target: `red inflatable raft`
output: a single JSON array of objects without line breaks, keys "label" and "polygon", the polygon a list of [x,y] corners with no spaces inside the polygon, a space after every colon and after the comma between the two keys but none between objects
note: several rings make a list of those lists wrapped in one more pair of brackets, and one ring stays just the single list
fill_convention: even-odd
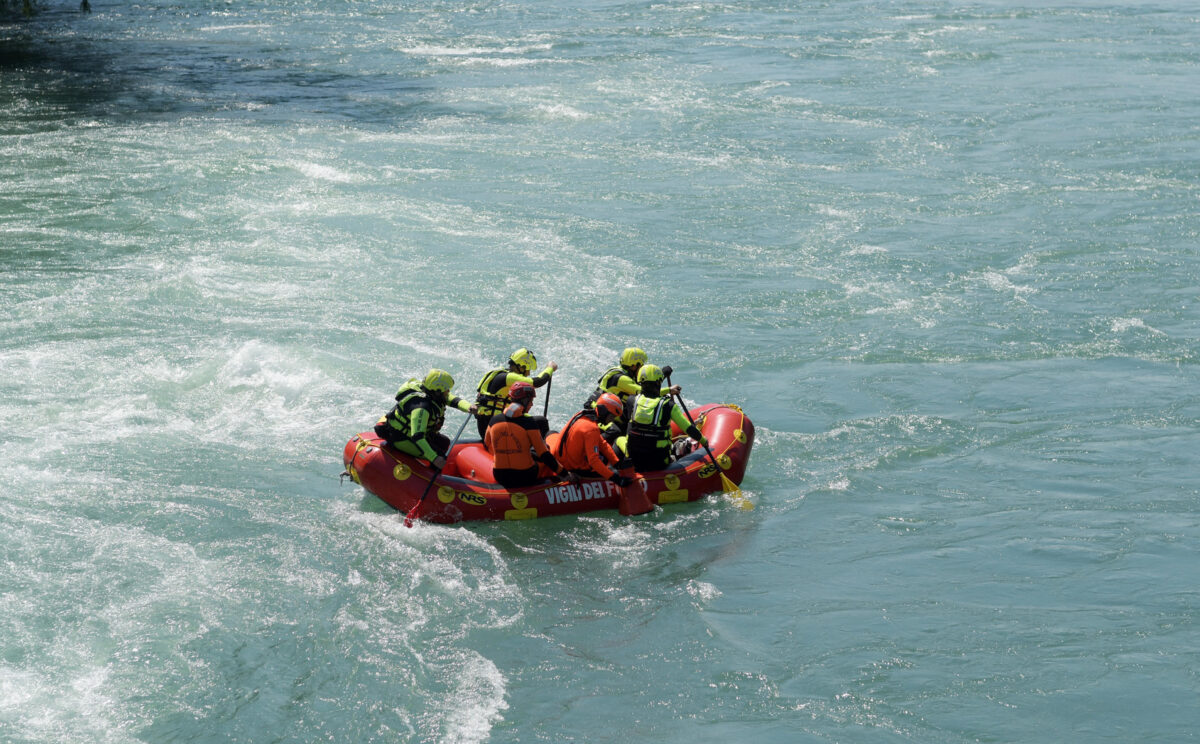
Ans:
[{"label": "red inflatable raft", "polygon": [[[471,520],[502,520],[527,519],[622,507],[630,496],[611,482],[597,479],[571,483],[564,480],[546,481],[513,493],[493,481],[490,455],[478,440],[457,443],[449,454],[445,468],[439,473],[416,514],[420,519],[444,524]],[[402,513],[408,513],[420,499],[435,472],[428,463],[390,448],[371,431],[356,435],[345,445],[343,458],[347,474],[362,487]],[[740,484],[744,476],[754,439],[754,425],[737,406],[726,404],[706,404],[691,412],[728,479]],[[698,500],[708,493],[723,491],[720,473],[702,447],[671,464],[666,470],[640,474],[631,489],[643,489],[651,505]],[[683,436],[673,425],[673,436]]]}]

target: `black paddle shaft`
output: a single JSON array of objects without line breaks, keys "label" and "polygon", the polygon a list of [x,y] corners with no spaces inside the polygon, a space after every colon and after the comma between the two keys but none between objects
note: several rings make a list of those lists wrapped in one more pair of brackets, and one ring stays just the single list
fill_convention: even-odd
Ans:
[{"label": "black paddle shaft", "polygon": [[[408,513],[405,518],[405,526],[411,528],[412,522],[419,508],[427,496],[438,476],[440,475],[442,468],[435,467],[429,481],[420,498]],[[447,458],[458,441],[466,427],[467,423],[472,420],[473,416],[469,415],[465,418],[463,423],[443,458]]]},{"label": "black paddle shaft", "polygon": [[[687,408],[686,404],[684,403],[681,395],[673,395],[684,412],[690,424],[695,427],[695,422]],[[701,446],[703,446],[717,470],[724,475],[724,470],[706,442]],[[672,387],[670,376],[673,370],[670,366],[665,366],[663,370],[667,380],[668,390]]]}]

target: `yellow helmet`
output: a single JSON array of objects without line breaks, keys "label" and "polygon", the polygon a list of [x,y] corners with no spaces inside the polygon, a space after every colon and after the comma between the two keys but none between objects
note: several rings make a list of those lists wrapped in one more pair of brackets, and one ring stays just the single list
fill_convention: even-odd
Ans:
[{"label": "yellow helmet", "polygon": [[451,375],[446,371],[439,369],[431,369],[425,377],[421,386],[430,392],[437,392],[448,393],[454,385],[454,381]]},{"label": "yellow helmet", "polygon": [[655,365],[651,365],[647,364],[639,371],[637,379],[639,383],[652,382],[661,382],[664,378],[664,374],[661,368]]},{"label": "yellow helmet", "polygon": [[643,365],[647,362],[648,357],[646,352],[640,348],[634,347],[628,347],[622,353],[620,359],[620,366],[631,369]]},{"label": "yellow helmet", "polygon": [[514,352],[510,357],[509,362],[523,369],[527,375],[533,373],[537,368],[537,361],[535,356],[531,351],[526,348],[521,348]]}]

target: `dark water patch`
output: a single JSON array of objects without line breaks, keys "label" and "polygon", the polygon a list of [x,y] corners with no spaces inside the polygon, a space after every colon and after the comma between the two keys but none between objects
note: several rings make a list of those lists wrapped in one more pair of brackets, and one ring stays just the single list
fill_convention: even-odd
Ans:
[{"label": "dark water patch", "polygon": [[[307,45],[320,42],[301,32],[291,36],[264,24],[259,32],[232,22],[229,27],[201,25],[225,20],[218,12],[191,14],[180,8],[111,7],[90,15],[57,13],[44,15],[20,27],[0,26],[0,103],[13,114],[0,129],[0,134],[40,131],[88,120],[141,120],[201,114],[293,121],[296,117],[384,123],[443,113],[439,107],[422,111],[432,87],[414,64],[404,71],[405,58],[397,55],[387,72],[364,70],[318,55]],[[285,13],[279,22],[295,24]],[[257,17],[248,26],[263,24]]]}]

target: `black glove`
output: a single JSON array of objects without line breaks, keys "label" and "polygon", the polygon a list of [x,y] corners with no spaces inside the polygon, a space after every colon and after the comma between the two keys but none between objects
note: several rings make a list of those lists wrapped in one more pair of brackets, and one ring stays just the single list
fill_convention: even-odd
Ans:
[{"label": "black glove", "polygon": [[610,446],[614,445],[616,441],[623,433],[620,427],[616,426],[610,426],[602,431],[602,437]]},{"label": "black glove", "polygon": [[620,487],[624,487],[628,486],[633,482],[632,478],[615,473],[608,479],[613,483]]}]

